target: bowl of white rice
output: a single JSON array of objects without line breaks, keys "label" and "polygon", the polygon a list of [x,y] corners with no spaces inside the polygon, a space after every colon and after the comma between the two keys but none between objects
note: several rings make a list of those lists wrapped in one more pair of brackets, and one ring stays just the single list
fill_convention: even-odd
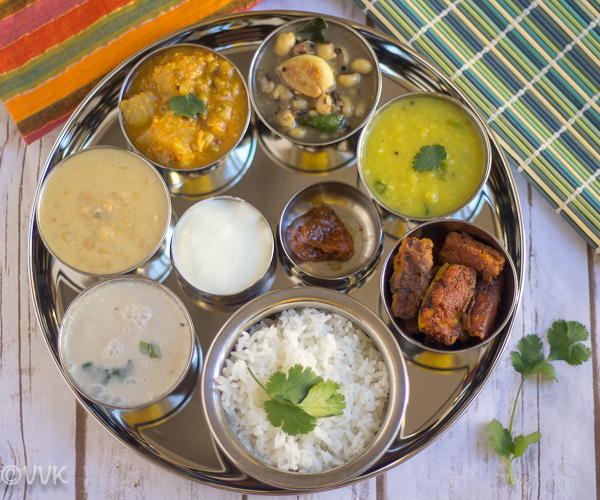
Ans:
[{"label": "bowl of white rice", "polygon": [[[253,300],[233,314],[218,333],[206,356],[201,384],[204,408],[211,431],[222,453],[236,466],[249,475],[266,484],[289,490],[311,490],[328,489],[346,483],[372,466],[399,436],[408,400],[408,379],[402,353],[392,333],[376,314],[359,302],[339,292],[315,287],[294,287],[270,292]],[[298,365],[309,369],[324,381],[334,382],[346,405],[337,415],[318,418],[313,429],[303,434],[290,434],[270,422],[264,404],[270,397],[257,380],[264,385],[276,371],[287,375],[290,368]]]}]

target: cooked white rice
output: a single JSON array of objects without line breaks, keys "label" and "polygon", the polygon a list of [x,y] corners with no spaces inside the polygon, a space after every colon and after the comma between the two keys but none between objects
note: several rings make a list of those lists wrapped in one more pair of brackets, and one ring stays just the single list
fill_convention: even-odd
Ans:
[{"label": "cooked white rice", "polygon": [[[221,400],[228,422],[243,445],[252,453],[265,462],[284,470],[304,472],[319,472],[339,466],[357,457],[371,443],[380,427],[386,410],[389,387],[387,370],[381,354],[371,339],[344,317],[308,308],[299,311],[289,310],[282,312],[276,321],[264,320],[249,331],[241,334],[220,377],[216,379],[217,388],[221,391]],[[318,418],[316,428],[308,434],[291,436],[269,423],[262,403],[269,397],[252,377],[247,368],[251,368],[263,385],[275,371],[282,371],[287,375],[289,368],[297,364],[308,367],[325,380],[333,380],[340,385],[339,392],[345,396],[346,408],[341,416]]]}]

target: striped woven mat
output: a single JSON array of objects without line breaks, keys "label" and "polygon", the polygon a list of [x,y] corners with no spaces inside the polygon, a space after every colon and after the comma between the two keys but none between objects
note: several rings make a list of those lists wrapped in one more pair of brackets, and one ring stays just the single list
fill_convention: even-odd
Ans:
[{"label": "striped woven mat", "polygon": [[597,102],[600,92],[600,4],[593,0],[519,0],[354,0],[382,29],[430,58],[458,84],[476,104],[496,134],[514,166],[593,247],[600,255],[600,106]]},{"label": "striped woven mat", "polygon": [[135,52],[168,33],[196,22],[210,15],[219,15],[247,9],[261,0],[0,0],[0,98],[15,121],[26,143],[31,143],[64,122],[81,101],[103,76]]}]

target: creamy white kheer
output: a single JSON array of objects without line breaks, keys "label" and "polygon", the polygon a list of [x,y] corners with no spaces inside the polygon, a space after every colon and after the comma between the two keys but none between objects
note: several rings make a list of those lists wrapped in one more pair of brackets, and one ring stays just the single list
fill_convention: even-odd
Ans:
[{"label": "creamy white kheer", "polygon": [[70,157],[57,167],[45,181],[38,210],[38,225],[44,241],[52,253],[63,262],[79,271],[96,275],[111,275],[128,271],[144,262],[154,253],[162,241],[170,220],[170,205],[169,196],[161,177],[150,165],[134,154],[124,150],[103,147],[83,151]]}]

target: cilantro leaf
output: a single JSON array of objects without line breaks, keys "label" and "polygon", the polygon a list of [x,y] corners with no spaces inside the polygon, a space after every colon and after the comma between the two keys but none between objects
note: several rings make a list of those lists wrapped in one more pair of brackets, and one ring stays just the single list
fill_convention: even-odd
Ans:
[{"label": "cilantro leaf", "polygon": [[513,439],[512,431],[518,400],[527,377],[534,374],[546,374],[556,380],[555,370],[550,361],[563,360],[572,365],[578,365],[588,360],[591,355],[590,349],[579,342],[588,340],[589,334],[584,326],[577,322],[559,320],[554,322],[548,330],[547,338],[550,345],[550,355],[545,360],[542,351],[542,340],[536,335],[528,335],[521,339],[517,345],[518,351],[511,351],[512,364],[515,370],[522,375],[521,383],[517,391],[513,407],[509,428],[503,428],[499,421],[495,419],[490,423],[489,429],[492,435],[489,439],[490,444],[496,452],[504,458],[507,468],[509,484],[514,484],[512,462],[517,457],[521,457],[530,444],[539,442],[541,435],[537,430],[527,435],[520,435]]},{"label": "cilantro leaf", "polygon": [[526,436],[520,435],[515,438],[511,451],[515,457],[521,457],[529,445],[529,444],[536,443],[541,439],[541,435],[538,431],[534,431]]},{"label": "cilantro leaf", "polygon": [[284,432],[291,435],[305,434],[313,430],[316,425],[316,418],[337,415],[341,414],[345,406],[344,396],[338,393],[339,385],[331,381],[324,382],[322,378],[316,375],[310,367],[304,368],[299,364],[288,369],[288,376],[281,372],[275,372],[269,379],[266,385],[262,384],[248,365],[248,371],[258,384],[271,398],[263,403],[269,420],[273,426],[277,427],[281,426]]},{"label": "cilantro leaf", "polygon": [[205,114],[207,110],[206,106],[203,100],[198,97],[194,93],[190,93],[182,96],[176,96],[169,99],[168,104],[169,109],[176,115],[194,119],[198,113]]},{"label": "cilantro leaf", "polygon": [[311,127],[320,131],[329,132],[337,130],[343,123],[343,118],[330,112],[329,114],[312,116],[307,114],[299,117],[297,120],[299,124]]},{"label": "cilantro leaf", "polygon": [[299,33],[305,33],[309,39],[315,42],[320,43],[325,42],[324,33],[328,26],[326,22],[323,18],[319,17],[310,21]]},{"label": "cilantro leaf", "polygon": [[266,392],[273,398],[286,400],[293,404],[297,404],[303,401],[306,397],[310,388],[324,379],[314,374],[311,368],[303,368],[303,365],[298,364],[289,369],[287,379],[285,374],[281,372],[275,372],[270,378],[266,385]]},{"label": "cilantro leaf", "polygon": [[513,443],[509,430],[502,427],[502,424],[497,419],[493,419],[489,426],[489,429],[492,435],[489,439],[490,444],[496,453],[501,456],[506,456],[511,450]]},{"label": "cilantro leaf", "polygon": [[151,343],[146,343],[140,340],[139,345],[140,353],[148,355],[151,358],[160,358],[160,351],[158,346]]},{"label": "cilantro leaf", "polygon": [[545,360],[542,351],[542,341],[537,335],[531,334],[521,339],[518,344],[518,349],[520,353],[516,351],[511,352],[512,363],[515,370],[526,378],[534,374],[540,373],[548,375],[556,380],[555,371],[553,366]]},{"label": "cilantro leaf", "polygon": [[296,405],[290,404],[273,399],[264,402],[264,407],[267,413],[267,416],[271,424],[275,427],[282,427],[283,431],[290,435],[305,434],[313,430],[316,425],[316,418],[306,413],[303,409]]},{"label": "cilantro leaf", "polygon": [[311,387],[305,399],[299,405],[305,412],[314,417],[325,417],[341,415],[346,406],[344,396],[338,392],[339,386],[336,382],[330,381],[326,382],[322,381]]},{"label": "cilantro leaf", "polygon": [[589,348],[578,342],[588,340],[589,334],[583,325],[575,321],[556,320],[548,330],[548,341],[550,345],[550,352],[548,360],[564,360],[570,365],[579,365],[590,358],[591,352]]},{"label": "cilantro leaf", "polygon": [[444,146],[438,145],[427,145],[422,147],[413,159],[412,166],[414,170],[421,173],[426,171],[441,170],[441,162],[447,158],[447,154]]}]

